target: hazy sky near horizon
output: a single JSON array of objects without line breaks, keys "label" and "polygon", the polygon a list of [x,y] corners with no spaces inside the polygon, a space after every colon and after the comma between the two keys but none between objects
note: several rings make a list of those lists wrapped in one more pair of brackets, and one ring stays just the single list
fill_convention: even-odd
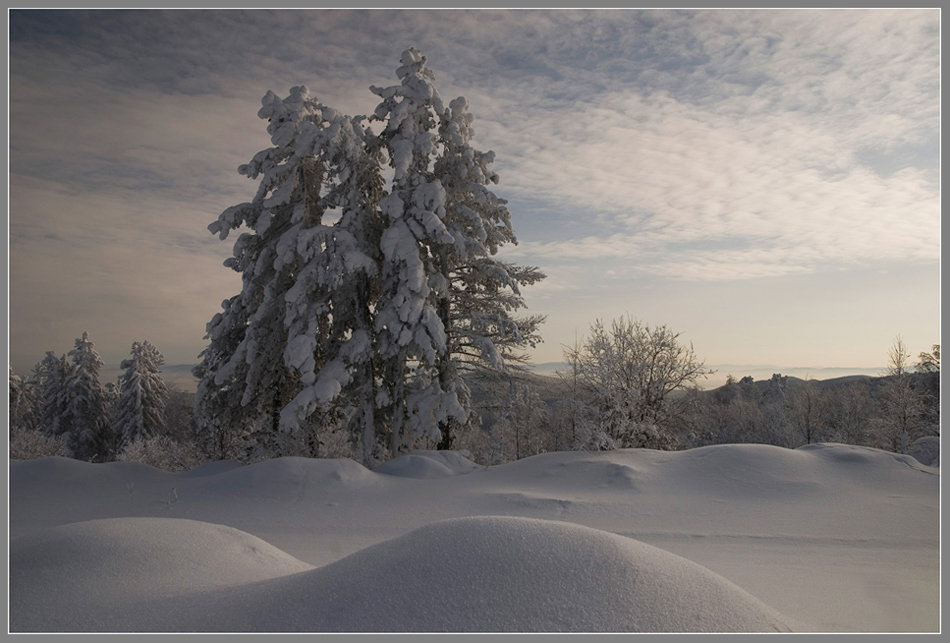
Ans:
[{"label": "hazy sky near horizon", "polygon": [[10,11],[9,70],[9,305],[11,365],[23,374],[49,350],[64,354],[86,330],[108,367],[117,367],[135,340],[149,339],[171,364],[194,363],[205,344],[205,324],[240,287],[240,276],[223,266],[236,236],[222,242],[206,228],[225,208],[250,199],[257,186],[235,170],[271,142],[256,111],[266,90],[286,97],[291,86],[303,84],[324,103],[351,114],[371,114],[378,100],[368,87],[395,84],[400,51],[414,45],[426,55],[443,99],[466,96],[475,115],[475,147],[494,150],[501,181],[494,192],[508,200],[519,245],[505,250],[504,258],[541,267],[549,278],[526,291],[528,312],[548,315],[535,362],[553,362],[596,318],[633,317],[679,331],[707,364],[866,367],[883,365],[893,339],[900,334],[914,356],[939,341],[939,12],[935,10],[328,10]]}]

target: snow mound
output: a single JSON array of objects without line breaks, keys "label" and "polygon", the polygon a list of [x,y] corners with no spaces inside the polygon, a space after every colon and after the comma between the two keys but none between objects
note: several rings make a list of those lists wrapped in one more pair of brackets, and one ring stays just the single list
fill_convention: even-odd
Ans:
[{"label": "snow mound", "polygon": [[313,569],[312,565],[302,562],[254,536],[230,527],[185,519],[161,518],[115,518],[68,524],[10,541],[10,626],[12,631],[116,631],[150,629],[148,622],[160,629],[169,615],[149,609],[154,600],[218,588],[257,582]]},{"label": "snow mound", "polygon": [[928,473],[932,475],[937,472],[910,455],[897,453],[874,448],[836,443],[817,443],[799,447],[796,451],[810,454],[820,459],[831,463],[841,471],[852,470],[855,475],[872,477],[879,481],[883,479],[891,480],[895,475],[906,475],[915,473]]},{"label": "snow mound", "polygon": [[791,630],[787,619],[742,589],[708,569],[666,551],[629,538],[575,524],[516,517],[489,516],[452,519],[437,522],[360,551],[323,568],[245,588],[243,592],[220,593],[213,601],[228,611],[190,624],[203,630],[343,632],[766,632]]},{"label": "snow mound", "polygon": [[217,461],[205,462],[200,464],[191,470],[178,473],[177,475],[183,478],[194,478],[218,475],[245,466],[244,464],[236,460],[221,460]]},{"label": "snow mound", "polygon": [[741,498],[750,501],[813,500],[822,496],[825,491],[818,470],[823,468],[820,461],[803,452],[770,445],[756,444],[731,444],[706,446],[678,453],[662,470],[655,480],[666,488],[678,492],[702,490],[717,497]]},{"label": "snow mound", "polygon": [[415,450],[407,454],[386,462],[375,469],[376,472],[395,476],[414,478],[439,478],[465,474],[483,468],[463,455],[456,451]]},{"label": "snow mound", "polygon": [[167,475],[167,472],[142,463],[122,461],[97,464],[65,457],[54,456],[30,460],[10,461],[10,476],[11,484],[27,485],[36,484],[43,486],[49,483],[59,486],[79,482],[85,484],[121,481],[133,478],[140,479],[157,479]]},{"label": "snow mound", "polygon": [[321,488],[327,491],[341,487],[358,488],[370,485],[378,479],[377,475],[351,459],[319,459],[300,457],[282,457],[232,469],[210,478],[202,486],[207,490],[226,491],[231,494],[238,494],[248,498],[264,498],[285,499],[289,497],[298,497],[306,488]]}]

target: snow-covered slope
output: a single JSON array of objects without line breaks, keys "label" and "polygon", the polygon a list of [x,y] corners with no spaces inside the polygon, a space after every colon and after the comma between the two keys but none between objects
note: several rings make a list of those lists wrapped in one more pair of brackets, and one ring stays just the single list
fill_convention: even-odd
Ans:
[{"label": "snow-covered slope", "polygon": [[10,463],[11,621],[12,630],[181,631],[771,631],[788,627],[804,631],[935,631],[939,625],[939,471],[908,457],[846,445],[816,445],[795,450],[759,445],[727,445],[678,452],[638,451],[545,454],[499,467],[480,468],[456,453],[417,452],[371,472],[352,461],[285,458],[249,465],[217,463],[177,475],[130,463],[90,464],[59,458]]},{"label": "snow-covered slope", "polygon": [[230,527],[182,519],[164,518],[120,518],[95,520],[56,527],[30,537],[13,540],[10,547],[10,583],[17,590],[11,593],[11,631],[81,631],[163,629],[175,622],[177,616],[157,607],[163,599],[199,594],[214,589],[252,584],[309,570],[313,568],[253,536]]}]

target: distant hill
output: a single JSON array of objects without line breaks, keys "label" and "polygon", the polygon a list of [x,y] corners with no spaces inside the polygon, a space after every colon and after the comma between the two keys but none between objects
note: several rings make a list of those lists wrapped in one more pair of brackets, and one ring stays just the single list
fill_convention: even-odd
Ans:
[{"label": "distant hill", "polygon": [[[878,377],[885,371],[884,367],[786,367],[763,364],[707,364],[706,368],[716,371],[704,379],[700,379],[698,383],[703,390],[712,390],[725,384],[728,376],[732,375],[737,381],[743,377],[751,375],[756,381],[767,380],[775,373],[803,380],[815,380],[828,381],[851,378]],[[527,365],[534,374],[554,376],[559,372],[568,373],[569,365],[565,362],[547,362]]]},{"label": "distant hill", "polygon": [[162,367],[162,370],[166,383],[172,385],[185,392],[196,392],[198,381],[192,374],[193,365],[189,364],[179,364],[177,365],[166,365]]}]

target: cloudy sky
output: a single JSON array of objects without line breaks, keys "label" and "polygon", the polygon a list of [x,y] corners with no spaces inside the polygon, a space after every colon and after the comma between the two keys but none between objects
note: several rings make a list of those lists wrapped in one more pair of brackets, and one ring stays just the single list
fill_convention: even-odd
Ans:
[{"label": "cloudy sky", "polygon": [[939,341],[939,12],[930,10],[820,10],[582,11],[548,10],[12,11],[9,17],[10,359],[23,374],[49,350],[64,354],[86,330],[108,366],[117,367],[135,340],[149,339],[172,364],[194,363],[204,346],[204,326],[226,298],[240,290],[239,276],[221,265],[233,246],[206,231],[224,208],[252,198],[256,185],[235,170],[270,143],[257,111],[267,89],[286,97],[290,87],[303,83],[324,103],[351,114],[369,114],[378,102],[368,86],[395,84],[400,52],[411,45],[425,53],[443,99],[466,96],[475,114],[476,147],[497,152],[498,195],[507,198],[520,244],[505,251],[505,258],[541,267],[549,277],[526,293],[530,311],[549,315],[534,361],[552,362],[598,318],[633,317],[679,331],[708,365],[746,365],[878,369],[897,334],[915,355]]}]

